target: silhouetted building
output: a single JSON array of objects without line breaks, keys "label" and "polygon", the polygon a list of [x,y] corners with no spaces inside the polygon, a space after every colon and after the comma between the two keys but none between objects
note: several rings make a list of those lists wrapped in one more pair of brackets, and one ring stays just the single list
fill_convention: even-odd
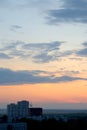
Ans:
[{"label": "silhouetted building", "polygon": [[29,108],[29,102],[24,100],[25,101],[20,101],[17,103],[18,109],[18,117],[20,118],[27,117],[29,114],[28,110]]},{"label": "silhouetted building", "polygon": [[21,118],[30,116],[29,115],[29,110],[28,112],[29,106],[29,102],[25,100],[17,102],[17,104],[12,103],[7,105],[7,110],[8,122],[14,122],[18,119]]},{"label": "silhouetted building", "polygon": [[8,105],[7,106],[7,112],[8,118],[8,122],[12,122],[14,119],[15,121],[18,116],[18,109],[16,104],[12,103]]},{"label": "silhouetted building", "polygon": [[44,113],[43,112],[42,108],[29,108],[29,115],[32,116],[40,116]]}]

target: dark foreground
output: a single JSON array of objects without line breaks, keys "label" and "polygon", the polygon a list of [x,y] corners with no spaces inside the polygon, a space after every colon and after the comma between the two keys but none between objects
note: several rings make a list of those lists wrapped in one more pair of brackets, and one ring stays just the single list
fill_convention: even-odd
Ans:
[{"label": "dark foreground", "polygon": [[[31,118],[32,119],[27,118],[23,118],[19,120],[17,120],[17,123],[23,122],[24,124],[24,121],[27,125],[27,130],[47,130],[45,129],[52,130],[87,130],[87,114],[81,114],[81,115],[80,117],[78,113],[78,117],[76,116],[73,117],[73,115],[70,115],[70,119],[68,116],[67,120],[63,120],[62,118],[58,119],[58,120],[54,118],[45,119],[41,120],[37,120],[36,118],[36,120]],[[7,121],[7,116],[3,116],[1,124],[2,123],[6,123]],[[12,130],[10,129],[9,129],[7,130]]]},{"label": "dark foreground", "polygon": [[48,129],[49,130],[87,130],[87,119],[83,118],[79,119],[71,119],[66,122],[60,119],[61,120],[52,119],[44,120],[40,121],[28,119],[22,119],[19,121],[23,122],[26,122],[27,124],[27,130],[44,130]]}]

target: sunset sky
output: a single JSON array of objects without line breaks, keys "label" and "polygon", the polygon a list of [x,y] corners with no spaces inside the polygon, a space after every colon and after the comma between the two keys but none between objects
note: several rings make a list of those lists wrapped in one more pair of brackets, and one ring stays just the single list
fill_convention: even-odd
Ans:
[{"label": "sunset sky", "polygon": [[0,0],[0,108],[4,108],[8,103],[15,102],[19,100],[27,100],[35,106],[46,108],[57,109],[87,109],[87,0]]}]

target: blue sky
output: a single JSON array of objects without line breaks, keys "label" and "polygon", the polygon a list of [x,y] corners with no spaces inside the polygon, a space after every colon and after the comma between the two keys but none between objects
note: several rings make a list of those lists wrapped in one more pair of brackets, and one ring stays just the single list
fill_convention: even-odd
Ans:
[{"label": "blue sky", "polygon": [[[82,43],[84,41],[86,41],[86,21],[85,16],[86,14],[83,15],[84,11],[86,12],[86,11],[82,9],[78,9],[80,5],[80,2],[77,0],[77,2],[73,1],[69,2],[67,0],[63,1],[57,1],[57,0],[54,2],[51,0],[44,1],[42,0],[28,0],[15,1],[9,0],[7,1],[5,0],[1,1],[0,14],[1,18],[0,19],[0,29],[1,27],[0,36],[1,34],[0,40],[4,42],[6,41],[10,42],[12,40],[16,41],[17,40],[29,42],[46,42],[58,40],[62,40],[65,41],[70,44],[74,44],[74,46],[75,46]],[[83,0],[83,5],[84,7],[85,3]],[[69,6],[72,6],[72,8],[67,7]],[[75,9],[73,9],[73,6],[75,6]],[[76,5],[72,4],[75,3],[76,3]],[[68,2],[69,4],[69,5],[67,4]],[[67,45],[68,44],[64,45],[67,46]],[[73,47],[73,45],[70,46]]]}]

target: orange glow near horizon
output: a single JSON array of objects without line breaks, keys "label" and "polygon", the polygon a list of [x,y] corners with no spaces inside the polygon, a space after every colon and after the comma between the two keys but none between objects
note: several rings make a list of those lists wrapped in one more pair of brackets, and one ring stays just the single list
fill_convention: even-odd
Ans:
[{"label": "orange glow near horizon", "polygon": [[38,104],[38,103],[49,102],[66,103],[87,103],[87,81],[75,81],[73,82],[64,83],[54,84],[42,84],[28,85],[24,85],[8,86],[4,86],[0,87],[0,102],[8,103],[15,102],[19,100],[23,100],[25,99],[30,101],[30,102]]}]

